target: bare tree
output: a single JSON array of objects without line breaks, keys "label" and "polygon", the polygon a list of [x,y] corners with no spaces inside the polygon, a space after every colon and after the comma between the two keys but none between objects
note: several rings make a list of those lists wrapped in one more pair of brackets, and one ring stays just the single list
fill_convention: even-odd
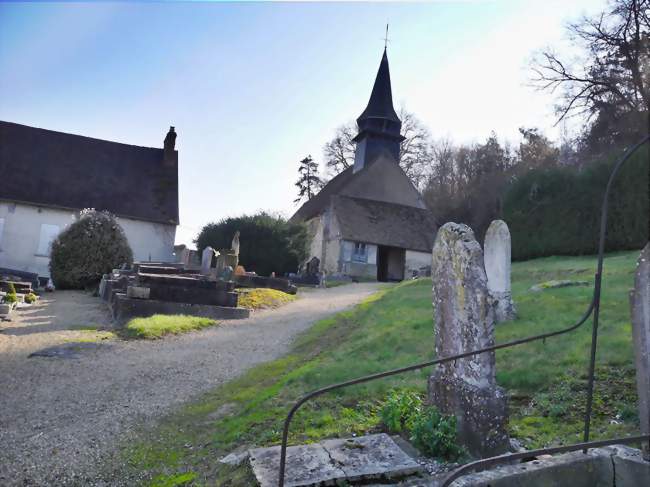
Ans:
[{"label": "bare tree", "polygon": [[571,40],[585,48],[585,57],[577,62],[564,61],[552,50],[545,50],[533,64],[533,80],[539,88],[554,92],[558,89],[562,89],[563,101],[558,107],[559,122],[571,114],[586,115],[589,119],[614,106],[629,112],[647,112],[650,108],[650,0],[611,0],[609,10],[594,18],[584,17],[578,22],[569,25],[568,29]]},{"label": "bare tree", "polygon": [[[400,147],[400,165],[415,185],[419,187],[423,183],[427,169],[433,158],[431,151],[432,138],[429,131],[415,115],[401,107],[398,114],[402,122],[402,134],[405,138]],[[356,149],[356,144],[353,140],[358,131],[355,121],[351,121],[339,127],[333,139],[325,144],[324,149],[325,165],[333,175],[337,174],[350,167],[354,164],[354,157]]]}]

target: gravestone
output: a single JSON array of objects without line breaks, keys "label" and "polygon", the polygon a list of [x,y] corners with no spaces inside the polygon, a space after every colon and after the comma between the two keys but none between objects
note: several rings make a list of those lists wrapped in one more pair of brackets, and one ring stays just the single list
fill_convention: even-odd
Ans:
[{"label": "gravestone", "polygon": [[[433,249],[432,258],[433,296],[435,327],[435,350],[438,359],[494,345],[494,311],[488,290],[482,250],[469,226],[453,223],[448,223],[439,229]],[[483,457],[497,455],[507,451],[509,444],[507,432],[507,397],[504,391],[496,385],[495,362],[495,352],[488,352],[439,365],[429,379],[428,388],[429,402],[437,407],[442,413],[456,416],[458,441],[472,456]]]},{"label": "gravestone", "polygon": [[[650,434],[650,242],[648,242],[639,257],[635,277],[635,288],[630,294],[633,338],[635,355],[639,415],[642,434]],[[645,460],[650,460],[650,446],[647,441],[643,443],[643,455]]]},{"label": "gravestone", "polygon": [[240,232],[236,231],[231,243],[231,249],[235,255],[239,256],[240,244]]},{"label": "gravestone", "polygon": [[512,299],[511,286],[511,238],[507,224],[501,220],[493,220],[490,225],[485,235],[484,250],[485,271],[487,275],[488,289],[495,302],[496,322],[508,321],[516,318],[516,310]]},{"label": "gravestone", "polygon": [[214,254],[212,247],[208,246],[202,251],[201,272],[202,275],[209,275]]}]

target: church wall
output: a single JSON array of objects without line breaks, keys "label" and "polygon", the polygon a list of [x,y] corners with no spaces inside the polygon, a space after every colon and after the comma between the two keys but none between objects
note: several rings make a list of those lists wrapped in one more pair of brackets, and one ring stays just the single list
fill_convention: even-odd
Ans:
[{"label": "church wall", "polygon": [[[79,211],[59,209],[7,202],[0,202],[0,267],[37,273],[40,277],[49,277],[49,245],[56,236],[77,218]],[[120,217],[116,218],[124,230],[136,260],[173,261],[173,250],[176,226],[172,224],[155,223]]]},{"label": "church wall", "polygon": [[406,250],[405,257],[405,271],[404,275],[405,279],[411,279],[414,275],[414,271],[417,272],[417,276],[430,275],[431,272],[432,256],[430,252],[422,252],[410,250]]},{"label": "church wall", "polygon": [[323,258],[322,254],[323,248],[323,229],[322,218],[320,215],[311,219],[306,222],[308,233],[310,239],[309,254],[306,259],[307,263],[311,258],[316,257],[322,262]]},{"label": "church wall", "polygon": [[341,274],[353,277],[359,277],[369,279],[376,279],[377,275],[377,245],[366,243],[367,263],[355,262],[352,259],[355,246],[355,241],[341,240]]}]

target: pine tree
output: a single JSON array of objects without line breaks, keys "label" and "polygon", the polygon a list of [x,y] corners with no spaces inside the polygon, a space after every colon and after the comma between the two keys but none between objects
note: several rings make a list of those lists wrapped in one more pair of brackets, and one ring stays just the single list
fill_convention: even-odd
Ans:
[{"label": "pine tree", "polygon": [[301,161],[298,169],[299,177],[295,184],[298,189],[298,196],[294,201],[295,204],[306,198],[308,200],[312,198],[322,186],[322,181],[318,174],[318,165],[310,155]]}]

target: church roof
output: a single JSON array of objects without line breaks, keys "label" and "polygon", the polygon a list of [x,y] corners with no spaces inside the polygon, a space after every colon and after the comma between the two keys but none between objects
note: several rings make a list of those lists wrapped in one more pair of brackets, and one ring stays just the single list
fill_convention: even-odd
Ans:
[{"label": "church roof", "polygon": [[353,172],[353,168],[349,167],[337,175],[331,180],[315,195],[301,206],[291,218],[290,221],[306,221],[314,217],[323,212],[330,202],[330,197],[337,194],[356,176]]},{"label": "church roof", "polygon": [[390,75],[386,50],[385,48],[376,77],[368,104],[365,110],[357,119],[358,122],[368,118],[381,118],[391,120],[397,122],[401,122],[393,107],[392,94]]},{"label": "church roof", "polygon": [[164,164],[164,150],[130,145],[0,121],[0,199],[42,206],[69,209],[94,208],[98,210],[107,210],[119,216],[149,221],[178,224],[178,174],[176,160],[171,164]]},{"label": "church roof", "polygon": [[414,207],[344,196],[334,196],[332,200],[334,212],[339,223],[341,238],[347,240],[358,241],[425,252],[431,252],[437,229],[437,224],[429,210]]}]

